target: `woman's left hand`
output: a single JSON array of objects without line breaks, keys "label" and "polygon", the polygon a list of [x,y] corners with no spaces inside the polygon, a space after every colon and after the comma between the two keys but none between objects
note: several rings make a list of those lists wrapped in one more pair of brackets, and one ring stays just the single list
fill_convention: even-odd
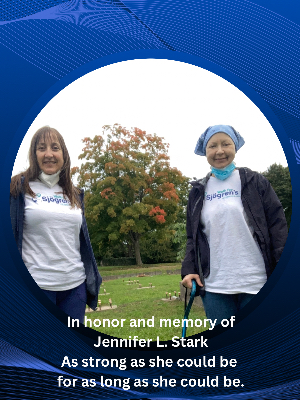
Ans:
[{"label": "woman's left hand", "polygon": [[181,282],[183,286],[191,289],[192,287],[192,280],[194,279],[196,282],[198,286],[203,287],[203,285],[198,274],[188,274],[183,278],[182,282]]}]

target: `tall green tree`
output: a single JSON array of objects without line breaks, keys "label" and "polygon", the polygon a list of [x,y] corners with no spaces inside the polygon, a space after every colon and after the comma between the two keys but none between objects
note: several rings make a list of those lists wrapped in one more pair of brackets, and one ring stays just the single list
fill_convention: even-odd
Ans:
[{"label": "tall green tree", "polygon": [[86,161],[78,168],[74,168],[72,173],[78,173],[78,184],[86,190],[85,203],[85,211],[92,243],[96,254],[100,253],[110,245],[114,246],[118,243],[125,243],[130,240],[134,249],[137,266],[142,264],[140,249],[140,238],[148,232],[158,231],[175,222],[181,209],[180,199],[177,192],[184,191],[188,178],[184,177],[176,168],[171,168],[169,163],[168,146],[160,136],[148,134],[137,127],[129,130],[116,124],[112,126],[104,126],[102,135],[95,136],[93,139],[88,137],[82,140],[85,146],[79,158]]},{"label": "tall green tree", "polygon": [[181,262],[184,258],[186,250],[187,237],[186,232],[186,223],[182,222],[176,222],[172,227],[174,230],[174,235],[172,239],[173,243],[177,244],[177,249],[176,260]]},{"label": "tall green tree", "polygon": [[268,179],[277,195],[283,207],[285,214],[288,226],[289,228],[292,214],[292,188],[290,175],[288,167],[283,167],[282,165],[274,163],[264,172],[262,174]]}]

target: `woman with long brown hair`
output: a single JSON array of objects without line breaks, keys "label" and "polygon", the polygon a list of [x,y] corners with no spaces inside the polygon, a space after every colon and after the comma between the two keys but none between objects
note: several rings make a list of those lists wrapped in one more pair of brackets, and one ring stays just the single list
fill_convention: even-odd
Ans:
[{"label": "woman with long brown hair", "polygon": [[29,153],[29,169],[13,177],[11,181],[10,196],[10,209],[12,226],[18,249],[28,270],[38,285],[53,302],[70,316],[83,322],[86,304],[92,308],[96,308],[101,279],[93,253],[84,216],[83,191],[74,186],[71,179],[70,158],[62,135],[56,129],[46,126],[39,129],[32,138]]}]

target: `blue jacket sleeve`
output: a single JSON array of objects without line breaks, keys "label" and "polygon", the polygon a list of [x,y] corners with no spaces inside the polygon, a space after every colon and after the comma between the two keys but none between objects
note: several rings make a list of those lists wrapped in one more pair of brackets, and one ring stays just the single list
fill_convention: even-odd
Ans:
[{"label": "blue jacket sleeve", "polygon": [[273,263],[276,265],[281,255],[285,245],[287,239],[288,233],[287,223],[282,205],[270,183],[265,177],[261,176],[261,180],[263,180],[265,184],[261,184],[259,191],[260,192],[263,204],[265,216],[267,223],[270,240],[270,247]]},{"label": "blue jacket sleeve", "polygon": [[182,267],[181,272],[182,278],[185,276],[189,274],[198,274],[198,272],[195,260],[195,244],[193,238],[193,225],[191,209],[192,203],[192,195],[193,197],[192,190],[189,195],[189,198],[187,208],[186,233],[187,231],[187,241],[185,257],[182,263]]}]

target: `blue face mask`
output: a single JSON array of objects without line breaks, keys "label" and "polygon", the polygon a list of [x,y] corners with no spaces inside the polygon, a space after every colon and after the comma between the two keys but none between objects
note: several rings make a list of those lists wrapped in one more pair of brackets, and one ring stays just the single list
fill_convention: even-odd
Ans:
[{"label": "blue face mask", "polygon": [[217,178],[221,180],[225,180],[226,179],[231,175],[235,168],[235,165],[232,161],[232,163],[221,169],[218,169],[214,167],[211,167],[211,171],[215,176]]}]

